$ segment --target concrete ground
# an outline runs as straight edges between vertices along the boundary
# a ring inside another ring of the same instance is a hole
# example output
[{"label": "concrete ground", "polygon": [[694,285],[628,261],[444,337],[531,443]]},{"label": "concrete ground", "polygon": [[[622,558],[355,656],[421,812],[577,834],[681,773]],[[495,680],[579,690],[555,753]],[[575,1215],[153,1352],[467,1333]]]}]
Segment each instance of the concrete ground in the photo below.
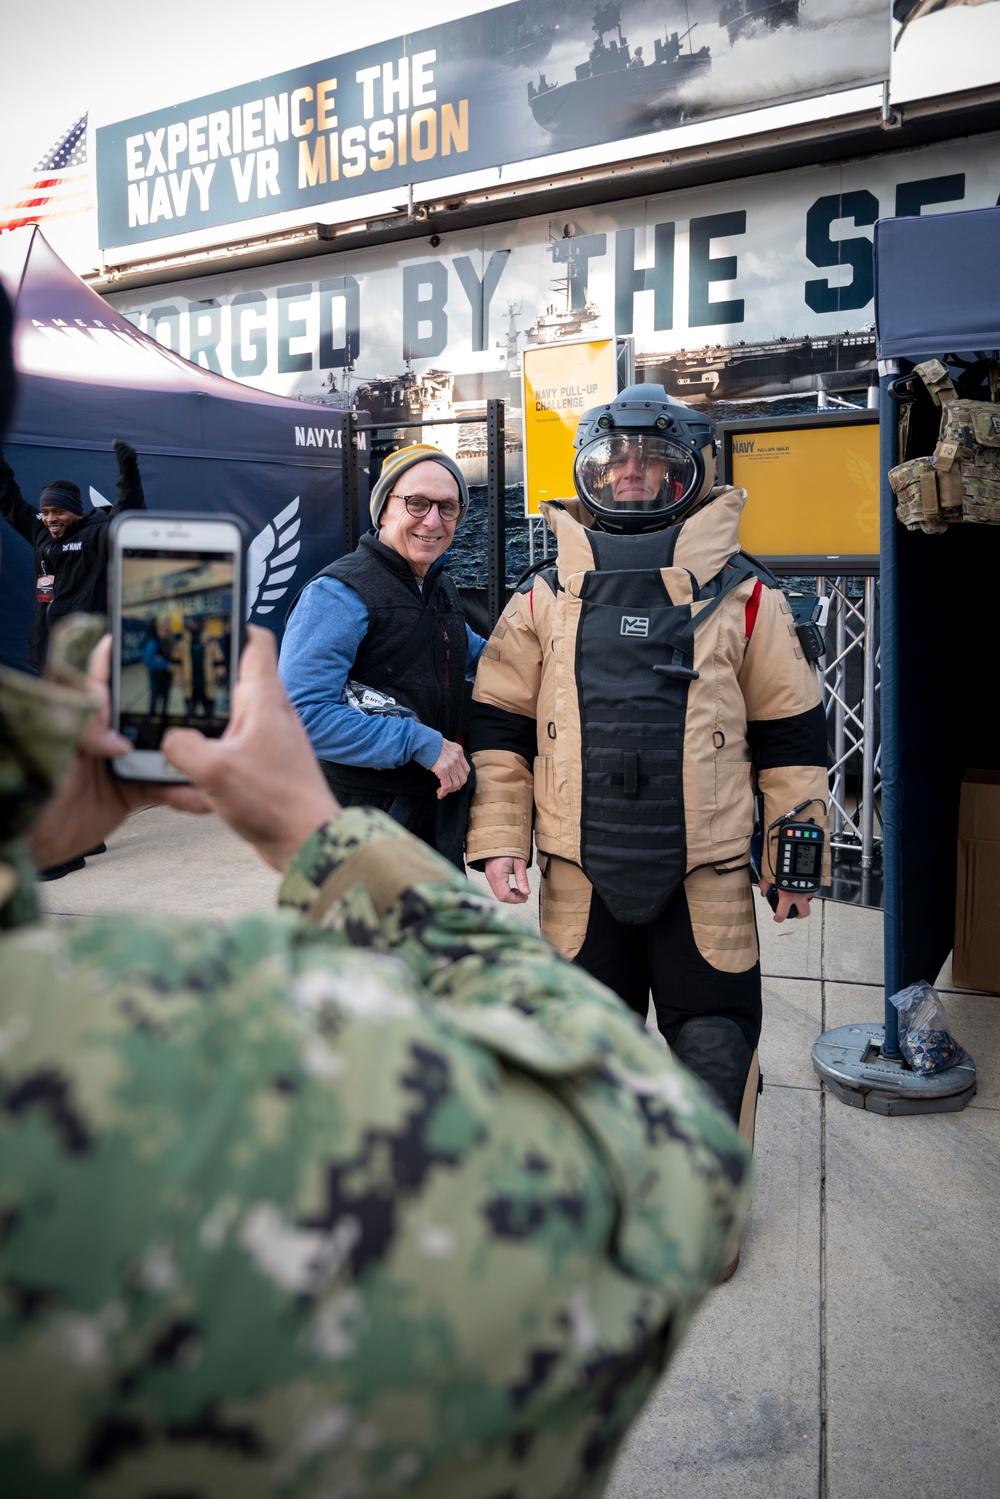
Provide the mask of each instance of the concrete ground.
[{"label": "concrete ground", "polygon": [[[758,1115],[755,1198],[736,1277],[710,1294],[674,1364],[635,1428],[616,1468],[607,1499],[1000,1499],[1000,1250],[1000,998],[953,991],[947,968],[939,979],[952,1031],[977,1061],[979,1094],[962,1114],[891,1118],[844,1106],[822,1089],[812,1069],[809,1050],[819,1033],[837,1026],[883,1018],[881,914],[852,907],[817,903],[811,919],[778,927],[760,911],[766,1013],[760,1053],[766,1084]],[[84,870],[43,887],[46,909],[58,918],[143,910],[224,919],[271,903],[279,879],[218,822],[152,809],[135,815]]]}]

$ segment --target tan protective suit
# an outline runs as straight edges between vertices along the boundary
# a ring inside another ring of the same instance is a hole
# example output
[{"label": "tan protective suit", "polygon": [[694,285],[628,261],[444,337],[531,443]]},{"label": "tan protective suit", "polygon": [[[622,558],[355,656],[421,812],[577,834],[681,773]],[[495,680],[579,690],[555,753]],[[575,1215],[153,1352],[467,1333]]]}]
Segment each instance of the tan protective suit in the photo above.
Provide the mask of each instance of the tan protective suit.
[{"label": "tan protective suit", "polygon": [[[761,764],[755,780],[764,798],[764,829],[801,802],[816,799],[802,814],[826,825],[827,785],[825,735],[817,674],[802,652],[790,607],[781,592],[751,576],[736,585],[693,634],[693,668],[699,676],[688,685],[681,742],[684,853],[679,867],[698,951],[719,974],[744,974],[758,963],[756,925],[747,867],[753,827],[754,757]],[[540,915],[543,932],[566,957],[575,958],[587,932],[592,883],[586,876],[584,739],[579,632],[584,602],[580,596],[596,561],[591,517],[576,499],[542,505],[541,509],[558,540],[557,586],[542,573],[515,595],[498,621],[479,666],[473,700],[482,706],[470,738],[476,779],[466,846],[470,865],[503,855],[530,859],[533,836],[543,874]],[[671,565],[659,569],[666,603],[685,605],[723,572],[738,550],[737,532],[746,492],[725,487],[676,530]],[[615,566],[647,567],[652,536],[615,538]],[[660,860],[651,848],[645,865],[653,878]],[[774,878],[767,846],[762,875]],[[743,1132],[752,1139],[752,1107],[748,1091],[749,1123]],[[710,606],[706,601],[693,603],[694,616]],[[619,586],[628,594],[628,572]],[[621,635],[630,628],[623,613]]]},{"label": "tan protective suit", "polygon": [[[218,695],[225,668],[225,660],[222,648],[216,637],[204,635],[204,686],[206,699],[213,704]],[[179,673],[179,684],[186,699],[190,698],[193,691],[193,669],[190,633],[185,630],[175,644],[174,653]]]},{"label": "tan protective suit", "polygon": [[[473,699],[537,721],[534,763],[506,749],[477,749],[473,756],[477,778],[467,841],[469,863],[509,854],[530,860],[533,817],[537,850],[577,865],[581,863],[581,728],[575,664],[581,581],[595,563],[588,539],[590,518],[579,501],[569,500],[540,507],[558,540],[558,593],[541,580],[513,597],[495,627],[478,670]],[[746,864],[753,827],[753,784],[748,726],[790,720],[821,703],[816,672],[803,656],[790,607],[780,591],[748,581],[735,589],[694,637],[697,680],[690,684],[683,742],[683,783],[688,872],[706,864]],[[672,566],[661,571],[664,588],[674,603],[690,603],[694,589],[715,577],[738,549],[737,530],[746,492],[726,487],[680,527]],[[789,763],[762,768],[757,779],[764,798],[764,828],[808,797],[818,799],[803,815],[822,821],[828,792],[825,766]],[[757,611],[747,638],[747,606],[756,593]],[[762,875],[774,878],[767,847]]]}]

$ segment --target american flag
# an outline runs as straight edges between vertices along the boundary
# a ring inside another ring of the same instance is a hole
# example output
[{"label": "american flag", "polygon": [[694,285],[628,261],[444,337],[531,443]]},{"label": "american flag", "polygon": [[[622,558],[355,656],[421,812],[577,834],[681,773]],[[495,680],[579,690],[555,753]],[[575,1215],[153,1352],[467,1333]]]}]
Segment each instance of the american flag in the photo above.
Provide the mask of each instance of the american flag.
[{"label": "american flag", "polygon": [[0,232],[84,213],[93,205],[87,164],[87,138],[88,116],[85,112],[55,143],[36,165],[31,179],[22,187],[17,195],[0,210]]}]

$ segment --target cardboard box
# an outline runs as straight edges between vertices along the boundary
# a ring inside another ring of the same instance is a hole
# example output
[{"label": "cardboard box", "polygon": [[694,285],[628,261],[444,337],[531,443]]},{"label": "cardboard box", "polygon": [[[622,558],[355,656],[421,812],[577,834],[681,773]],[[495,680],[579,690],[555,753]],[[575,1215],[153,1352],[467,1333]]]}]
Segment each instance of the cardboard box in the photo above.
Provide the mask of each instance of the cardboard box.
[{"label": "cardboard box", "polygon": [[967,773],[961,788],[958,835],[958,859],[953,981],[959,987],[1000,993],[1000,771],[972,770]]}]

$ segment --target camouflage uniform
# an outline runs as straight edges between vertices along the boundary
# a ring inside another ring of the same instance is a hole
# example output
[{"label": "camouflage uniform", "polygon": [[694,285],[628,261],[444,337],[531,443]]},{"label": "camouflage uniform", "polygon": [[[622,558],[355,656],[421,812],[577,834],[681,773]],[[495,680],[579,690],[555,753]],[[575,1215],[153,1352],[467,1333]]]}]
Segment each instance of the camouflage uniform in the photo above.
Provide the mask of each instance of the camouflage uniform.
[{"label": "camouflage uniform", "polygon": [[220,929],[189,920],[88,920],[72,926],[33,922],[14,834],[22,832],[67,758],[87,708],[80,694],[6,674],[0,680],[0,859],[5,859],[0,1014],[0,1469],[4,1499],[142,1496],[422,1496],[426,1499],[529,1499],[600,1494],[622,1436],[648,1396],[740,1225],[748,1191],[748,1158],[727,1121],[619,1002],[473,889],[444,861],[380,813],[350,809],[306,841],[282,881],[279,910]]}]

